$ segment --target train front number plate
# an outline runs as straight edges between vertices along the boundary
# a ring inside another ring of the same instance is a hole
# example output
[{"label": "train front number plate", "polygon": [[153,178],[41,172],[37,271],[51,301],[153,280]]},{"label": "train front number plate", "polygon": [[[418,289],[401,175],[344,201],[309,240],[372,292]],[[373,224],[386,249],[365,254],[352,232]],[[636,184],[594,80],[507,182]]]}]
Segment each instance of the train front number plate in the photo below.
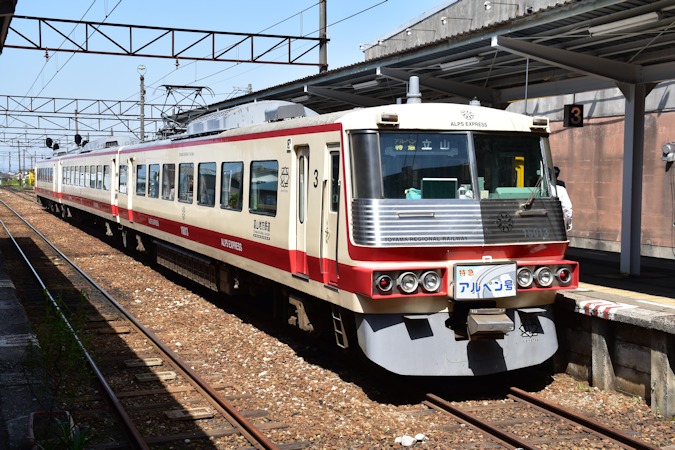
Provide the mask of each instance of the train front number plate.
[{"label": "train front number plate", "polygon": [[510,297],[516,295],[516,263],[511,264],[489,265],[456,265],[454,273],[455,286],[454,287],[454,296],[457,300],[480,299]]}]

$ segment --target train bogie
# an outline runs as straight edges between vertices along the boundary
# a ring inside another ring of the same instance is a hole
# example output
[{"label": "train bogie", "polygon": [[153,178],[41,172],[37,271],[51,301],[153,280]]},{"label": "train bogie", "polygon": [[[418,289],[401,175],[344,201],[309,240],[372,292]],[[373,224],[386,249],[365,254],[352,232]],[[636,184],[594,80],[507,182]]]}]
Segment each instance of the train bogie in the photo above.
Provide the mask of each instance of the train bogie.
[{"label": "train bogie", "polygon": [[395,105],[256,124],[227,130],[209,129],[211,123],[222,123],[222,115],[208,118],[185,135],[159,141],[68,155],[39,162],[38,173],[55,175],[38,182],[38,192],[52,204],[93,215],[104,222],[110,234],[120,234],[130,248],[153,254],[159,263],[214,290],[232,294],[274,286],[274,313],[290,324],[310,333],[330,332],[340,347],[359,347],[367,357],[388,370],[407,375],[476,375],[506,371],[541,363],[555,353],[557,343],[551,307],[557,290],[575,288],[579,278],[577,264],[563,259],[567,241],[560,203],[556,196],[546,120],[466,105]]}]

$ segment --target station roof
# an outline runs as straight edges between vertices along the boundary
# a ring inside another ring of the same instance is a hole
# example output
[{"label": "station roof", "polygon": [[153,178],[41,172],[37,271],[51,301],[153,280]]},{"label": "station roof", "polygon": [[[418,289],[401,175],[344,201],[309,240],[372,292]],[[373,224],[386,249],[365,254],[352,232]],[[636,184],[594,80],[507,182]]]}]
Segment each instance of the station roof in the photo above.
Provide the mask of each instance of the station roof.
[{"label": "station roof", "polygon": [[8,33],[9,25],[14,14],[15,8],[18,0],[0,0],[0,55],[2,52],[7,34]]},{"label": "station roof", "polygon": [[[539,9],[528,7],[524,1],[490,2],[517,5],[517,13],[502,21],[471,28],[414,47],[380,56],[358,63],[213,104],[208,110],[222,109],[257,100],[285,100],[298,102],[320,113],[392,103],[405,99],[410,76],[419,76],[423,101],[466,103],[475,97],[485,105],[505,108],[509,103],[527,98],[555,96],[627,85],[652,85],[675,78],[675,0],[559,0],[546,2],[539,1]],[[410,29],[393,31],[380,42],[393,43]],[[447,1],[449,8],[467,7],[468,1]],[[473,14],[489,2],[473,0]],[[438,12],[433,20],[448,19],[439,15],[452,10],[446,9]]]}]

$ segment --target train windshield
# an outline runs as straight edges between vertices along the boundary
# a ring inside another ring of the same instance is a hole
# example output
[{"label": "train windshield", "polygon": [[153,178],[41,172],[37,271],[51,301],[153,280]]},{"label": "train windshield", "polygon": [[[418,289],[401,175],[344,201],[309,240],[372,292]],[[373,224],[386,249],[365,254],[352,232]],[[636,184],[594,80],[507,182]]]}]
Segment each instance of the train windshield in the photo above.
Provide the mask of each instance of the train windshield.
[{"label": "train windshield", "polygon": [[354,173],[354,198],[407,199],[467,199],[490,198],[528,198],[532,196],[548,196],[551,183],[550,177],[541,177],[545,172],[548,149],[542,136],[520,134],[416,132],[390,132],[360,131],[351,133],[351,154]]}]

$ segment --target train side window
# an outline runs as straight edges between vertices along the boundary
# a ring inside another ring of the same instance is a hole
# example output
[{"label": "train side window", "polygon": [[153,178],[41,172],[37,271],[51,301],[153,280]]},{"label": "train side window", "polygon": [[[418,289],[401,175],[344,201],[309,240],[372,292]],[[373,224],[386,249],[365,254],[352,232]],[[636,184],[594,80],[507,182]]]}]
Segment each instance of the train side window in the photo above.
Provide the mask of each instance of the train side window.
[{"label": "train side window", "polygon": [[102,167],[101,165],[97,165],[96,168],[96,188],[98,189],[102,189],[103,180]]},{"label": "train side window", "polygon": [[119,170],[119,192],[123,194],[127,194],[127,165],[120,165]]},{"label": "train side window", "polygon": [[250,212],[255,213],[274,216],[276,215],[277,205],[278,174],[278,161],[253,161],[251,164],[251,169],[249,205]]},{"label": "train side window", "polygon": [[159,182],[160,168],[159,164],[149,164],[148,185],[148,197],[153,198],[159,198]]},{"label": "train side window", "polygon": [[198,166],[198,187],[197,203],[200,205],[213,207],[215,204],[216,169],[216,162],[210,162],[208,163],[200,163]]},{"label": "train side window", "polygon": [[194,163],[181,163],[179,165],[178,198],[179,202],[192,203],[193,199],[194,183]]},{"label": "train side window", "polygon": [[83,172],[82,186],[84,187],[88,187],[89,185],[89,166],[84,166],[83,169],[84,174]]},{"label": "train side window", "polygon": [[108,165],[104,165],[103,168],[103,190],[109,190],[110,186],[110,166]]},{"label": "train side window", "polygon": [[175,164],[163,164],[162,169],[162,199],[173,201],[175,194]]},{"label": "train side window", "polygon": [[89,187],[93,189],[96,188],[96,166],[92,165],[91,164],[89,173],[90,173],[89,183]]},{"label": "train side window", "polygon": [[337,212],[339,209],[339,189],[340,185],[339,180],[339,153],[335,152],[331,152],[330,156],[331,160],[331,196],[330,207],[331,212]]},{"label": "train side window", "polygon": [[141,196],[145,196],[146,192],[146,165],[137,165],[136,176],[136,195]]},{"label": "train side window", "polygon": [[243,187],[242,183],[243,177],[243,162],[226,162],[222,164],[221,175],[221,189],[220,202],[221,208],[242,211],[242,201]]}]

